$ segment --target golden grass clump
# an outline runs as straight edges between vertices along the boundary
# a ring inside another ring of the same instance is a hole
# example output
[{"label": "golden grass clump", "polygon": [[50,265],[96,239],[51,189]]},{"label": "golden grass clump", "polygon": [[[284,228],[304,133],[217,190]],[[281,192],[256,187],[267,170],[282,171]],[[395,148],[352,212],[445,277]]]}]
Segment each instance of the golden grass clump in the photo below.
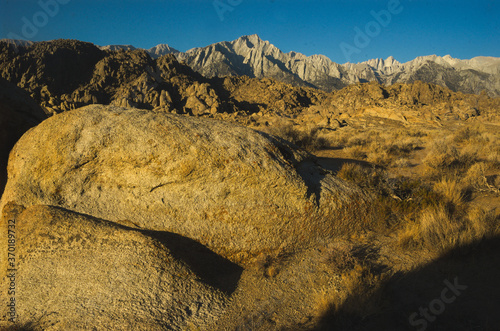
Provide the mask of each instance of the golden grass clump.
[{"label": "golden grass clump", "polygon": [[463,246],[489,238],[499,234],[500,227],[498,222],[500,218],[491,211],[486,211],[482,208],[478,207],[469,208],[463,215],[451,212],[447,206],[443,204],[435,206],[430,206],[422,210],[417,222],[407,224],[406,228],[398,235],[398,241],[401,247],[405,249],[416,248],[425,249],[439,253],[443,253],[454,248]]},{"label": "golden grass clump", "polygon": [[277,136],[294,144],[308,151],[313,151],[325,148],[330,146],[329,142],[325,138],[320,135],[320,127],[313,127],[303,130],[295,128],[292,124],[288,124],[269,127],[266,131],[271,134]]},{"label": "golden grass clump", "polygon": [[449,179],[443,178],[436,183],[435,183],[433,188],[435,192],[441,195],[443,199],[446,203],[451,203],[456,206],[461,206],[464,202],[464,196],[465,191],[463,185],[454,179]]},{"label": "golden grass clump", "polygon": [[470,149],[461,151],[444,140],[440,140],[433,143],[430,148],[428,153],[423,162],[426,167],[426,174],[431,177],[438,177],[443,175],[456,174],[467,170],[473,163],[477,162],[477,153],[473,150]]}]

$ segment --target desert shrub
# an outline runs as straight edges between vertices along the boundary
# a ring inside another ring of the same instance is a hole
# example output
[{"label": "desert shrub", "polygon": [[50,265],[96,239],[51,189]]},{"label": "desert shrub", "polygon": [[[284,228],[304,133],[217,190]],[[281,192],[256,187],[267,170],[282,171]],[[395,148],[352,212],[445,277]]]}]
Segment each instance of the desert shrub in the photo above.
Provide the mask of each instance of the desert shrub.
[{"label": "desert shrub", "polygon": [[441,195],[442,199],[447,203],[452,204],[455,206],[459,206],[464,203],[465,195],[465,189],[464,185],[460,183],[455,179],[443,178],[434,184],[434,191]]},{"label": "desert shrub", "polygon": [[463,127],[456,131],[452,136],[453,141],[457,143],[461,143],[469,141],[471,141],[474,139],[478,139],[481,135],[481,131],[479,127]]},{"label": "desert shrub", "polygon": [[475,238],[480,239],[493,237],[496,234],[500,233],[500,215],[495,215],[494,210],[486,210],[478,206],[472,206],[468,211],[466,216],[468,221],[470,225],[471,230],[474,232]]},{"label": "desert shrub", "polygon": [[340,281],[344,289],[341,296],[337,297],[333,303],[334,308],[333,315],[341,313],[355,314],[360,316],[375,313],[380,310],[376,302],[372,301],[367,301],[364,299],[374,299],[374,296],[382,283],[383,275],[373,272],[369,267],[358,264],[350,271],[342,275]]},{"label": "desert shrub", "polygon": [[394,162],[395,162],[395,158],[384,150],[378,149],[371,149],[366,155],[366,160],[369,162],[378,166],[386,167],[390,165]]},{"label": "desert shrub", "polygon": [[413,201],[429,203],[436,200],[437,195],[432,192],[431,188],[420,181],[416,180],[411,180],[404,177],[390,178],[388,172],[383,169],[375,167],[369,167],[354,163],[345,163],[337,173],[338,177],[348,181],[354,183],[360,187],[366,189],[383,196],[391,196],[397,200],[406,200],[410,199]]},{"label": "desert shrub", "polygon": [[422,130],[418,128],[408,128],[406,129],[401,129],[397,131],[396,132],[396,137],[402,136],[405,137],[412,137],[421,138],[427,136],[428,134]]},{"label": "desert shrub", "polygon": [[367,154],[361,146],[359,146],[355,145],[357,146],[348,147],[344,149],[345,153],[349,156],[356,159],[360,159],[363,160],[367,158]]},{"label": "desert shrub", "polygon": [[491,152],[487,154],[486,159],[489,162],[493,164],[498,167],[499,165],[500,167],[500,151],[491,151]]},{"label": "desert shrub", "polygon": [[427,174],[431,176],[439,176],[447,174],[457,174],[466,170],[474,163],[478,160],[476,152],[473,150],[464,150],[460,151],[455,147],[443,140],[441,140],[436,142],[431,146],[429,151],[423,162],[427,169]]},{"label": "desert shrub", "polygon": [[412,152],[419,148],[422,144],[420,140],[419,139],[411,138],[407,138],[402,140],[397,140],[390,144],[386,146],[386,149],[389,154],[400,157],[403,156],[407,156]]},{"label": "desert shrub", "polygon": [[472,165],[467,171],[462,181],[463,185],[473,190],[479,190],[488,188],[489,186],[486,176],[486,172],[489,166],[484,162],[479,162]]},{"label": "desert shrub", "polygon": [[399,226],[407,220],[416,218],[422,209],[430,206],[434,206],[441,202],[445,203],[443,197],[438,193],[429,185],[417,180],[412,180],[404,177],[390,178],[385,170],[378,168],[362,166],[354,163],[345,163],[338,172],[336,176],[353,183],[375,195],[374,201],[371,207],[372,216],[371,223],[371,228],[380,231],[384,229],[391,229]]},{"label": "desert shrub", "polygon": [[331,146],[335,146],[336,147],[341,148],[345,147],[350,136],[351,130],[343,129],[337,129],[328,136],[328,141]]},{"label": "desert shrub", "polygon": [[334,272],[343,273],[353,269],[359,261],[358,261],[353,253],[353,245],[343,242],[337,242],[331,244],[326,248],[325,257],[325,263],[327,263]]},{"label": "desert shrub", "polygon": [[330,145],[327,140],[319,135],[319,127],[314,127],[310,129],[302,130],[296,129],[293,125],[289,124],[274,127],[270,127],[268,130],[269,133],[279,137],[292,143],[304,149],[310,151],[314,151],[331,146]]},{"label": "desert shrub", "polygon": [[392,138],[387,140],[381,139],[372,142],[369,148],[369,152],[367,156],[368,161],[381,166],[387,167],[393,165],[400,167],[409,166],[409,162],[400,161],[400,160],[410,158],[411,153],[421,147],[421,141],[416,138],[408,138],[397,140],[393,140]]},{"label": "desert shrub", "polygon": [[393,162],[393,165],[398,168],[403,168],[410,167],[412,164],[409,159],[405,158],[399,158]]},{"label": "desert shrub", "polygon": [[341,273],[338,285],[342,290],[331,293],[324,293],[329,296],[320,297],[321,308],[323,306],[323,326],[325,330],[331,330],[333,325],[335,329],[347,330],[352,329],[352,320],[356,320],[361,316],[369,316],[376,315],[380,312],[383,305],[381,303],[385,300],[382,289],[385,283],[389,278],[391,274],[382,272],[380,267],[370,256],[370,252],[360,252],[366,255],[364,259],[357,259],[354,263],[354,267],[349,268]]},{"label": "desert shrub", "polygon": [[387,175],[387,173],[380,169],[373,167],[368,167],[364,166],[354,163],[345,163],[337,173],[337,176],[343,179],[354,183],[363,188],[368,188],[374,191],[380,192],[385,190],[384,180]]},{"label": "desert shrub", "polygon": [[422,210],[416,222],[406,224],[406,228],[399,234],[398,239],[400,245],[405,249],[416,248],[422,248],[439,253],[443,253],[451,249],[479,242],[483,239],[487,238],[491,238],[499,234],[500,230],[499,223],[499,216],[495,216],[494,211],[486,211],[479,207],[468,208],[464,214],[450,211],[447,205],[443,204],[433,206],[430,206]]},{"label": "desert shrub", "polygon": [[361,132],[347,139],[346,145],[347,147],[358,146],[367,146],[374,139],[373,134],[368,133],[364,132]]}]

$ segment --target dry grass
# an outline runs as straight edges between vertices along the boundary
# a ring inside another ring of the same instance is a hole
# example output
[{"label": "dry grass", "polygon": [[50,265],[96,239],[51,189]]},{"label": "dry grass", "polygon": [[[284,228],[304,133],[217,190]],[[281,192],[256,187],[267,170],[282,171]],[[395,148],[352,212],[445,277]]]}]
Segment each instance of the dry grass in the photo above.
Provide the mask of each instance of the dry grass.
[{"label": "dry grass", "polygon": [[443,140],[433,143],[429,149],[428,153],[423,162],[426,167],[426,172],[425,174],[431,177],[437,177],[450,174],[457,175],[458,173],[466,171],[473,163],[477,162],[477,154],[473,151],[461,151],[456,147]]},{"label": "dry grass", "polygon": [[[347,228],[350,224],[364,224],[363,235],[351,237],[352,245],[334,246],[328,256],[328,266],[340,276],[339,285],[314,291],[318,314],[324,314],[327,328],[332,325],[347,330],[353,329],[349,323],[374,316],[380,313],[388,296],[384,291],[385,281],[399,272],[426,265],[431,260],[462,249],[469,249],[500,235],[500,217],[493,209],[472,203],[479,193],[497,194],[500,183],[500,139],[494,130],[477,125],[469,125],[453,131],[440,128],[433,130],[406,129],[383,131],[375,129],[362,129],[342,128],[329,137],[329,145],[342,149],[346,156],[366,162],[344,163],[336,175],[368,192],[373,198],[372,204],[357,215],[352,213],[354,207],[350,206],[348,216],[359,219],[355,221],[347,220],[334,224]],[[401,265],[388,264],[395,269],[389,271],[376,268],[377,258],[370,258],[368,253],[356,252],[356,243],[363,241],[362,236],[371,236],[378,239],[367,244],[374,249],[384,247],[386,254],[384,261],[400,261]],[[406,168],[406,177],[400,176],[398,170]],[[368,162],[372,165],[360,165]]]},{"label": "dry grass", "polygon": [[[365,160],[371,163],[381,166],[391,166],[397,164],[397,166],[408,165],[407,159],[411,156],[413,152],[421,148],[423,144],[422,139],[426,134],[421,131],[414,129],[403,129],[386,132],[382,132],[378,129],[370,129],[372,130],[346,131],[338,131],[335,136],[329,138],[330,145],[343,148],[346,154],[354,159]],[[400,161],[405,158],[407,161]]]},{"label": "dry grass", "polygon": [[455,179],[449,179],[443,178],[435,183],[433,190],[441,196],[441,200],[446,203],[451,204],[455,206],[459,206],[463,205],[465,198],[465,187]]},{"label": "dry grass", "polygon": [[417,222],[410,224],[398,235],[399,244],[405,249],[424,249],[436,252],[442,254],[452,249],[478,242],[485,239],[493,237],[499,233],[499,227],[498,223],[500,219],[491,212],[478,207],[470,208],[466,211],[464,215],[458,215],[449,211],[447,206],[443,205],[426,208],[421,213]]},{"label": "dry grass", "polygon": [[[370,257],[371,253],[367,252],[363,252],[363,248],[358,248],[358,252],[354,249],[348,253],[349,267],[344,269],[340,272],[340,277],[337,289],[321,291],[322,296],[317,295],[317,308],[318,314],[324,316],[323,324],[320,329],[330,330],[333,324],[340,329],[345,330],[351,329],[351,316],[356,316],[356,319],[363,319],[368,316],[377,315],[382,310],[384,300],[382,288],[389,276],[389,274],[377,270],[378,267]],[[363,257],[363,253],[368,255]]]},{"label": "dry grass", "polygon": [[303,130],[297,128],[290,124],[286,124],[284,125],[280,125],[267,128],[267,132],[273,135],[277,136],[294,144],[308,151],[313,151],[328,147],[329,147],[328,141],[324,138],[320,136],[319,131],[320,127],[314,127]]},{"label": "dry grass", "polygon": [[422,172],[414,180],[391,175],[389,171],[374,167],[365,167],[354,163],[346,164],[338,171],[337,176],[372,192],[376,197],[373,210],[376,215],[373,219],[374,225],[371,229],[377,231],[392,232],[401,250],[422,249],[439,253],[483,239],[499,233],[497,219],[492,211],[471,206],[470,201],[475,192],[487,192],[498,193],[498,189],[495,185],[499,174],[490,175],[498,171],[497,163],[500,152],[498,135],[490,132],[483,126],[474,125],[461,128],[455,131],[440,131],[398,130],[392,133],[371,133],[367,131],[361,131],[356,134],[351,133],[351,139],[345,139],[344,147],[347,154],[354,158],[366,160],[380,166],[402,168],[412,166],[412,152],[425,147],[426,156],[422,161]]}]

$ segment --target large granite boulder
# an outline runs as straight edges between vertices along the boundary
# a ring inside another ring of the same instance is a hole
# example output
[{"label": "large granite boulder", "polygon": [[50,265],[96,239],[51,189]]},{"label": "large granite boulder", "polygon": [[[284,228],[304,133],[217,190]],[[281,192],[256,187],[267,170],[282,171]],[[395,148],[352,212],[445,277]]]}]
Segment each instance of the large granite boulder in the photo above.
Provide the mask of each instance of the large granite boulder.
[{"label": "large granite boulder", "polygon": [[27,206],[36,205],[52,205],[122,224],[132,221],[143,229],[173,232],[200,242],[220,255],[238,263],[259,254],[338,234],[339,229],[356,230],[363,226],[363,217],[354,216],[349,212],[362,213],[365,199],[361,193],[316,165],[313,157],[274,137],[240,126],[225,122],[150,111],[96,105],[56,115],[45,121],[22,137],[13,150],[9,162],[9,178],[0,207],[11,201]]}]

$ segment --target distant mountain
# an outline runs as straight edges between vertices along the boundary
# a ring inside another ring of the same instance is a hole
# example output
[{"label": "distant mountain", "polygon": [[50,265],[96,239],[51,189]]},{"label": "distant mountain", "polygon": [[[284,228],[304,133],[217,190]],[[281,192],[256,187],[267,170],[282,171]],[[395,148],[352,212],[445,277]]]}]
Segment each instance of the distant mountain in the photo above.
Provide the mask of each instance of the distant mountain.
[{"label": "distant mountain", "polygon": [[[184,62],[194,70],[209,78],[227,76],[248,76],[252,78],[272,78],[298,86],[305,86],[317,88],[327,91],[337,90],[352,84],[373,81],[386,85],[398,83],[411,83],[418,80],[439,85],[457,92],[480,94],[483,90],[493,97],[500,97],[500,58],[490,57],[476,57],[469,60],[454,59],[449,55],[442,57],[434,55],[418,57],[411,61],[402,64],[391,56],[386,59],[374,59],[359,63],[337,64],[324,55],[307,56],[296,52],[284,53],[268,41],[264,41],[257,35],[241,36],[232,42],[225,41],[202,47],[191,49],[185,52],[180,52],[166,44],[161,44],[144,51],[154,59],[169,54],[174,54],[178,60]],[[128,51],[137,49],[131,45],[109,45],[98,47],[102,50],[112,51],[123,50]],[[16,54],[20,46],[27,47],[33,43],[25,41],[5,40]]]},{"label": "distant mountain", "polygon": [[134,50],[136,49],[134,46],[130,45],[107,45],[105,46],[97,46],[102,50],[117,51],[121,50],[126,51],[130,50]]},{"label": "distant mountain", "polygon": [[242,37],[231,42],[221,42],[201,48],[195,48],[176,55],[178,59],[185,62],[195,70],[208,77],[230,75],[246,75],[250,77],[260,78],[269,77],[293,84],[310,86],[328,90],[339,89],[357,80],[346,78],[350,75],[340,65],[321,55],[306,56],[295,52],[285,53],[267,41],[263,41],[256,35]]},{"label": "distant mountain", "polygon": [[4,39],[0,39],[0,42],[3,42],[7,44],[11,51],[18,53],[20,48],[24,48],[33,45],[33,42],[31,41],[24,40]]},{"label": "distant mountain", "polygon": [[295,52],[284,53],[269,42],[261,40],[257,35],[241,37],[233,41],[216,43],[202,48],[195,48],[183,53],[176,54],[179,59],[185,62],[195,70],[208,77],[230,75],[246,75],[257,78],[270,77],[294,84],[311,86],[327,90],[335,90],[354,83],[374,81],[387,85],[397,83],[409,83],[419,80],[447,87],[454,91],[477,94],[485,90],[492,96],[500,96],[500,58],[488,57],[478,57],[468,60],[455,59],[448,55],[441,57],[435,55],[419,57],[411,61],[402,64],[391,56],[385,60],[381,59],[375,59],[356,64],[348,63],[339,65],[323,55],[306,56]]},{"label": "distant mountain", "polygon": [[147,50],[145,51],[154,59],[155,59],[168,54],[173,54],[180,53],[179,51],[173,48],[166,44],[160,44]]},{"label": "distant mountain", "polygon": [[[156,46],[146,50],[145,51],[154,59],[158,58],[164,55],[175,53],[179,53],[179,51],[173,48],[166,44],[160,44]],[[130,45],[109,45],[105,46],[99,46],[100,49],[103,50],[115,51],[122,50],[126,51],[131,50],[135,50],[136,48],[134,46]]]}]

